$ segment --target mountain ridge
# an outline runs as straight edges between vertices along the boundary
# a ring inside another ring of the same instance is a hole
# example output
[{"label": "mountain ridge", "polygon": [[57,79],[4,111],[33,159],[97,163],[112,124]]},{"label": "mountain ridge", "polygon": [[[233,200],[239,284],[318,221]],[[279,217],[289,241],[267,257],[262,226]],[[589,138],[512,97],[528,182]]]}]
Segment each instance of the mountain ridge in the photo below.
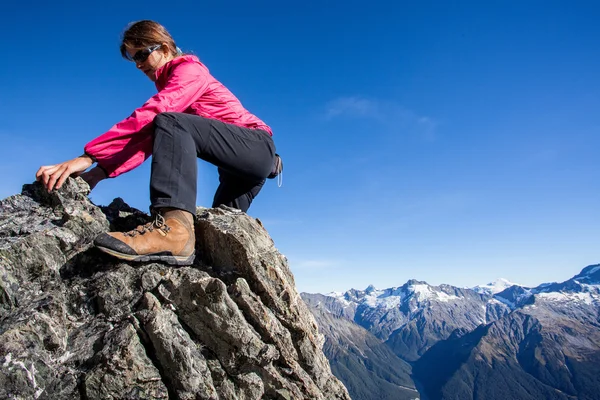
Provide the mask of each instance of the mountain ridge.
[{"label": "mountain ridge", "polygon": [[[563,282],[543,283],[534,287],[526,287],[504,280],[471,288],[461,288],[443,284],[435,286],[413,279],[402,285],[379,290],[370,284],[365,290],[351,289],[345,292],[333,292],[328,295],[301,294],[315,315],[327,313],[346,320],[373,334],[394,353],[399,360],[408,362],[412,369],[406,374],[419,389],[421,396],[430,399],[498,399],[593,399],[600,390],[600,342],[600,264],[586,266],[579,274]],[[351,396],[358,399],[377,399],[367,393],[349,388]],[[352,364],[361,374],[364,367],[354,360]],[[318,317],[320,323],[330,322]],[[326,354],[330,360],[336,355]],[[330,340],[326,332],[326,343]]]}]

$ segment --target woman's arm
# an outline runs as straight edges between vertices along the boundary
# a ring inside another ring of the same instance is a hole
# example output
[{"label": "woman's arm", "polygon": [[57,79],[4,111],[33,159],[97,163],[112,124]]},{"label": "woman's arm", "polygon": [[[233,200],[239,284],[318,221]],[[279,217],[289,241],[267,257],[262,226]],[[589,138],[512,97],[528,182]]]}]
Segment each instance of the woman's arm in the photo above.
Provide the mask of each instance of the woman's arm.
[{"label": "woman's arm", "polygon": [[[188,61],[174,67],[163,90],[160,91],[142,106],[134,111],[131,116],[113,126],[109,131],[88,143],[85,147],[85,154],[76,158],[58,164],[40,167],[36,174],[36,179],[42,182],[48,190],[59,189],[70,175],[81,175],[86,180],[92,189],[99,181],[108,177],[115,177],[140,165],[151,155],[153,140],[152,122],[157,114],[168,111],[175,112],[181,112],[188,108],[195,100],[205,92],[208,86],[210,76],[204,66],[196,61]],[[97,167],[83,174],[94,162],[99,162]]]},{"label": "woman's arm", "polygon": [[109,131],[88,143],[85,147],[85,153],[94,157],[109,177],[115,177],[140,165],[151,155],[153,142],[153,128],[152,123],[157,114],[164,112],[183,112],[200,96],[206,91],[211,77],[204,66],[196,61],[189,60],[174,67],[170,74],[165,87],[143,105],[134,111],[131,116],[113,126]]},{"label": "woman's arm", "polygon": [[79,175],[83,179],[87,182],[90,187],[90,190],[93,190],[98,183],[108,177],[106,173],[101,167],[97,166],[90,170]]}]

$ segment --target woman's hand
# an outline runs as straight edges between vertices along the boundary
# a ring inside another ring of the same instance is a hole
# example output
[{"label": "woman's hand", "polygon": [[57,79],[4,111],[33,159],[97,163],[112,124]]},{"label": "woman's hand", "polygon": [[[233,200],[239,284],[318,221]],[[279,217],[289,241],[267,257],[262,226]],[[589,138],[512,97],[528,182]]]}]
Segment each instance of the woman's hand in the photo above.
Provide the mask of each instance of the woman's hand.
[{"label": "woman's hand", "polygon": [[54,165],[40,167],[36,174],[36,179],[44,185],[48,191],[52,191],[54,189],[60,189],[68,177],[73,174],[77,175],[89,168],[93,163],[92,158],[86,155],[83,155],[68,161]]},{"label": "woman's hand", "polygon": [[97,166],[88,171],[78,175],[87,182],[90,187],[90,190],[94,189],[98,182],[107,178],[105,171]]}]

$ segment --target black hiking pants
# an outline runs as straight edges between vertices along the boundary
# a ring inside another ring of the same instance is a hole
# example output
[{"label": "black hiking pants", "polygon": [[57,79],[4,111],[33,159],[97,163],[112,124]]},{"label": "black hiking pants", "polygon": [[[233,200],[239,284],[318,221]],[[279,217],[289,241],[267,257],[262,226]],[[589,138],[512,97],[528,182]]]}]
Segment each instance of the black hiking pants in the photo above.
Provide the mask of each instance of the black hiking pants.
[{"label": "black hiking pants", "polygon": [[154,141],[151,168],[150,190],[151,208],[171,207],[188,211],[195,215],[197,188],[197,157],[218,166],[220,183],[215,194],[212,206],[226,205],[246,212],[264,184],[273,167],[275,146],[270,134],[262,130],[245,128],[215,120],[189,114],[168,112],[159,114],[154,118]]}]

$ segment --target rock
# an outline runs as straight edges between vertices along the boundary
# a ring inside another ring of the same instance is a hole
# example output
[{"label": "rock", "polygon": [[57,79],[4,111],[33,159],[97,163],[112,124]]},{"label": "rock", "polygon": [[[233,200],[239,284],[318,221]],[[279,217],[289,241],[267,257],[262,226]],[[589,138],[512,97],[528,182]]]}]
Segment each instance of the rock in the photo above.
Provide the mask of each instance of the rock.
[{"label": "rock", "polygon": [[94,367],[82,377],[82,386],[83,398],[96,399],[148,398],[153,399],[169,399],[167,387],[163,382],[159,371],[153,364],[146,353],[145,347],[140,341],[135,329],[131,323],[125,323],[108,333],[103,340],[103,349],[96,355],[97,361]]},{"label": "rock", "polygon": [[199,209],[196,216],[197,260],[193,266],[178,268],[155,263],[125,263],[99,251],[91,245],[96,235],[109,229],[128,230],[149,220],[149,216],[128,206],[120,199],[101,209],[88,200],[89,187],[82,179],[68,179],[60,190],[49,193],[39,184],[24,185],[22,193],[0,200],[0,398],[29,399],[349,399],[346,389],[332,373],[322,350],[324,340],[312,315],[298,294],[288,265],[259,221],[232,208]]}]

